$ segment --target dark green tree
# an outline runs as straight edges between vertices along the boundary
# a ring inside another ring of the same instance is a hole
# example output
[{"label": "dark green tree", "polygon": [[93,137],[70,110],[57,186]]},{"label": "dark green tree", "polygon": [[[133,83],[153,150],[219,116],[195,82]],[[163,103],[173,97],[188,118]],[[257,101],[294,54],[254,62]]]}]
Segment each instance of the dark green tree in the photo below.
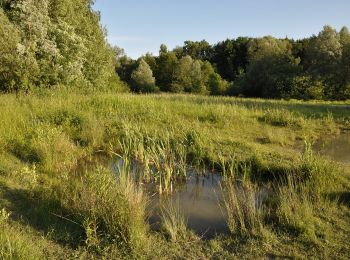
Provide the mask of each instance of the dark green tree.
[{"label": "dark green tree", "polygon": [[178,59],[175,54],[176,53],[170,52],[168,52],[167,48],[164,44],[160,47],[160,51],[159,56],[157,60],[157,68],[155,72],[156,82],[158,86],[159,86],[161,91],[167,92],[171,91],[176,69],[178,64]]},{"label": "dark green tree", "polygon": [[290,98],[293,79],[300,73],[300,69],[298,65],[298,61],[293,59],[289,55],[283,54],[276,55],[270,54],[269,55],[254,61],[249,67],[242,83],[243,84],[242,89],[244,95],[252,97],[277,98]]}]

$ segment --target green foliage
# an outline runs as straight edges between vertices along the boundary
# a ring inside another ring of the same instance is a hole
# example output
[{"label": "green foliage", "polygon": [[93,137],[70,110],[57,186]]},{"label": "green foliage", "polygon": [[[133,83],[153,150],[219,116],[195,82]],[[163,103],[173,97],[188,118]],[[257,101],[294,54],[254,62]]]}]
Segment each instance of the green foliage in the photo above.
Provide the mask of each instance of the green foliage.
[{"label": "green foliage", "polygon": [[210,45],[207,41],[203,40],[204,41],[197,42],[189,41],[185,41],[182,54],[184,56],[188,55],[195,59],[205,60],[209,58],[211,50],[211,46]]},{"label": "green foliage", "polygon": [[291,58],[286,54],[274,55],[266,54],[268,55],[260,58],[261,59],[254,58],[253,62],[250,65],[243,81],[242,91],[246,96],[281,98],[290,96],[291,92],[291,88],[293,88],[293,80],[299,73],[298,61]]},{"label": "green foliage", "polygon": [[209,75],[208,83],[208,87],[211,95],[225,95],[227,92],[229,87],[229,83],[221,78],[219,74],[215,73]]},{"label": "green foliage", "polygon": [[307,50],[308,60],[310,65],[309,69],[312,74],[317,75],[330,75],[336,67],[339,59],[341,56],[341,47],[340,38],[335,29],[329,26],[325,26],[323,30],[318,35],[318,36],[311,40]]},{"label": "green foliage", "polygon": [[175,87],[173,87],[173,90],[179,90],[180,86],[182,88],[181,91],[196,93],[205,93],[205,87],[202,82],[202,78],[201,63],[198,61],[193,60],[190,56],[185,56],[180,60],[175,72],[174,81]]},{"label": "green foliage", "polygon": [[172,84],[175,77],[175,73],[177,66],[178,62],[178,58],[176,57],[175,53],[171,52],[168,52],[166,46],[162,45],[160,49],[159,58],[158,56],[157,63],[157,69],[155,72],[156,77],[157,81],[156,82],[159,87],[160,85],[160,90],[163,91],[171,91],[172,87]]},{"label": "green foliage", "polygon": [[0,9],[0,60],[0,91],[17,91],[22,88],[27,89],[31,87],[31,80],[35,76],[36,72],[35,64],[32,64],[32,58],[26,55],[24,47],[21,43],[21,35],[20,31],[14,24],[10,22],[8,18],[1,8]]},{"label": "green foliage", "polygon": [[228,39],[213,46],[209,60],[216,68],[221,77],[229,81],[235,81],[240,74],[241,70],[245,71],[247,67],[248,63],[248,44],[251,39],[244,37],[239,37],[239,38],[231,40]]},{"label": "green foliage", "polygon": [[259,38],[251,40],[248,44],[248,58],[250,62],[250,63],[264,59],[266,57],[272,56],[287,55],[291,55],[291,51],[292,47],[289,41],[287,40],[280,40],[270,36],[266,36],[268,37]]},{"label": "green foliage", "polygon": [[[329,99],[344,100],[350,98],[350,34],[346,26],[338,32],[330,26],[326,26],[318,35],[296,41],[292,39],[279,39],[269,36],[258,38],[240,37],[236,39],[228,39],[211,46],[207,41],[185,41],[184,46],[175,48],[171,51],[163,44],[160,48],[159,57],[148,54],[143,57],[153,70],[156,81],[161,91],[178,93],[183,92],[218,95],[227,95],[270,98],[297,99]],[[131,72],[138,63],[124,56],[119,59],[118,75],[125,81],[130,83]]]},{"label": "green foliage", "polygon": [[155,84],[155,78],[153,77],[153,73],[150,67],[146,62],[145,60],[141,59],[141,60],[137,69],[132,73],[131,78],[133,82],[133,90],[137,92],[145,93],[149,92],[153,92],[157,91],[157,88]]},{"label": "green foliage", "polygon": [[349,63],[348,56],[349,34],[346,28],[343,28],[339,34],[336,30],[329,26],[325,26],[318,36],[312,39],[306,51],[307,56],[306,61],[308,72],[314,77],[322,79],[326,83],[325,93],[328,98],[337,99],[344,99],[349,98]]},{"label": "green foliage", "polygon": [[323,82],[320,80],[314,79],[310,76],[306,75],[302,75],[298,76],[295,76],[292,80],[290,87],[290,92],[286,95],[292,98],[298,99],[311,100],[313,99],[320,100],[324,99],[324,93],[325,89]]},{"label": "green foliage", "polygon": [[7,55],[0,55],[5,60],[1,62],[0,70],[4,71],[2,82],[3,91],[26,89],[36,86],[45,88],[60,85],[102,88],[106,85],[112,85],[118,81],[114,71],[115,58],[111,47],[106,43],[105,34],[99,23],[99,16],[91,8],[91,0],[81,0],[73,2],[66,0],[62,1],[44,0],[37,1],[31,0],[15,0],[4,9],[0,8],[0,16],[2,27],[0,33],[5,34],[0,39],[10,39],[3,48]]}]

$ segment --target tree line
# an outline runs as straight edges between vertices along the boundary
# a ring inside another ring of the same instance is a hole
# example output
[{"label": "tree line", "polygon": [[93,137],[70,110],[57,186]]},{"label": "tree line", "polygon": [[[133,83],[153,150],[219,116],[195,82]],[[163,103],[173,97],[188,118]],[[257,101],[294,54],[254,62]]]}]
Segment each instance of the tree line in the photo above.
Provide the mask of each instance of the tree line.
[{"label": "tree line", "polygon": [[135,60],[126,56],[122,49],[114,48],[117,56],[116,72],[123,81],[127,82],[134,92],[184,92],[217,95],[240,95],[250,97],[297,99],[324,99],[341,100],[350,98],[350,34],[348,28],[344,27],[339,31],[329,26],[325,26],[319,34],[300,40],[286,39],[279,39],[269,36],[257,38],[240,37],[236,39],[228,39],[213,45],[204,40],[199,42],[187,41],[181,46],[169,51],[165,45],[160,46],[159,56],[147,54]]},{"label": "tree line", "polygon": [[106,40],[106,31],[100,26],[100,15],[92,9],[93,0],[0,0],[0,92],[27,91],[33,88],[47,88],[64,85],[64,86],[97,89],[105,88],[112,89],[121,88],[120,79],[128,84],[133,92],[154,92],[195,93],[215,95],[230,95],[267,98],[328,99],[342,100],[350,98],[350,31],[345,27],[338,31],[326,25],[319,34],[301,40],[279,39],[269,36],[258,38],[241,37],[227,40],[212,45],[203,40],[198,42],[186,41],[183,46],[169,50],[165,45],[161,45],[158,56],[147,54],[136,60],[127,57],[120,48],[110,46]]}]

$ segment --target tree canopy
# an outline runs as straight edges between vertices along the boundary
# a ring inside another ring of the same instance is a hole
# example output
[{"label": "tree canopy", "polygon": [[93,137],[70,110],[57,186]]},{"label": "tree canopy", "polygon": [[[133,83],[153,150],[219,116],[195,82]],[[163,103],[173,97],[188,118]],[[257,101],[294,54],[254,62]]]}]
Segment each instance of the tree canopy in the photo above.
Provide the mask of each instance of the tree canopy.
[{"label": "tree canopy", "polygon": [[114,68],[115,64],[115,55],[113,50],[107,43],[105,39],[105,32],[101,27],[99,14],[91,9],[92,0],[59,0],[1,0],[0,5],[0,46],[2,50],[0,69],[1,73],[0,77],[1,91],[7,91],[25,89],[36,87],[49,87],[61,85],[100,88],[113,84],[118,81]]},{"label": "tree canopy", "polygon": [[99,13],[92,10],[93,0],[0,0],[0,92],[8,92],[60,86],[77,87],[91,89],[117,89],[121,80],[129,84],[131,90],[138,92],[185,92],[218,95],[240,95],[250,97],[315,99],[334,99],[341,100],[350,98],[350,34],[348,28],[344,27],[339,31],[327,25],[317,34],[305,39],[295,40],[286,38],[280,39],[268,36],[258,38],[240,37],[236,39],[228,39],[212,45],[205,41],[185,41],[183,46],[178,46],[172,50],[162,43],[158,55],[147,54],[136,60],[130,59],[119,47],[111,47],[106,40],[106,32],[101,26]]},{"label": "tree canopy", "polygon": [[[343,27],[339,32],[329,26],[325,26],[319,34],[300,40],[286,39],[279,39],[269,36],[258,38],[240,37],[236,39],[230,39],[211,45],[204,40],[199,42],[185,41],[184,46],[179,46],[172,50],[168,50],[167,46],[161,45],[158,57],[148,54],[142,58],[148,63],[152,70],[157,84],[162,92],[186,92],[217,95],[241,95],[251,97],[313,99],[350,99],[350,34],[347,28]],[[130,82],[130,77],[138,62],[124,56],[120,61],[123,65],[116,70],[123,80]]]}]

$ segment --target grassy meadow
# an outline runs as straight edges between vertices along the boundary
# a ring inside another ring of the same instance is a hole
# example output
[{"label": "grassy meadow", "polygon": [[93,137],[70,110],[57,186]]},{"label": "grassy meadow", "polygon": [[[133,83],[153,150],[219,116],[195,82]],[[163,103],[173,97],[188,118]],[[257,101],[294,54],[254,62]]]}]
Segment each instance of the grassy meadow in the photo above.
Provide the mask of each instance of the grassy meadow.
[{"label": "grassy meadow", "polygon": [[[128,258],[154,259],[191,258],[195,259],[260,258],[317,258],[346,259],[350,254],[350,167],[326,159],[313,152],[311,146],[321,139],[327,140],[350,130],[350,102],[319,102],[281,101],[183,95],[143,95],[100,93],[72,93],[63,89],[40,92],[28,95],[0,95],[0,259],[109,259]],[[229,234],[219,235],[209,240],[202,238],[186,228],[186,223],[174,205],[169,205],[162,213],[163,228],[159,231],[152,230],[148,224],[147,206],[151,199],[143,189],[133,181],[130,173],[134,160],[142,167],[142,183],[154,183],[161,194],[168,195],[177,180],[186,178],[186,166],[219,171],[224,176],[222,209],[226,212]],[[79,170],[79,164],[86,164],[101,156],[112,156],[124,159],[124,163],[117,178],[112,170],[95,163],[85,170]],[[257,189],[263,185],[269,188],[271,194],[260,203],[256,202]]]}]

